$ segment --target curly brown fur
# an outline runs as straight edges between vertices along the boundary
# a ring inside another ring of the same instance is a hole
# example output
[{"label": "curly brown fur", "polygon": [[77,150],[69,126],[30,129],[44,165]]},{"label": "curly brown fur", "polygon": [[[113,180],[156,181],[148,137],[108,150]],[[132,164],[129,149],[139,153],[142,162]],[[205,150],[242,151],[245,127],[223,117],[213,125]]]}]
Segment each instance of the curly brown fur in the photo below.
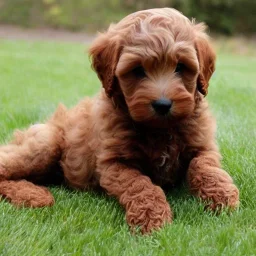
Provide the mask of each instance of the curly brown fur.
[{"label": "curly brown fur", "polygon": [[[181,180],[186,179],[191,192],[206,202],[208,207],[212,209],[225,207],[235,208],[239,202],[239,193],[231,178],[220,166],[220,156],[215,140],[215,122],[208,109],[208,105],[204,97],[207,93],[211,75],[214,71],[215,55],[211,47],[203,24],[195,24],[174,9],[165,8],[140,11],[128,16],[115,25],[111,25],[107,32],[100,34],[90,49],[92,64],[100,79],[104,89],[94,98],[84,100],[68,111],[62,104],[47,123],[33,126],[24,132],[17,132],[15,140],[11,144],[0,147],[0,193],[15,204],[35,207],[50,205],[54,202],[47,190],[24,180],[34,181],[55,172],[55,167],[59,164],[63,171],[66,182],[73,188],[82,189],[101,187],[110,195],[115,196],[126,211],[127,222],[132,227],[140,226],[142,233],[148,233],[172,221],[172,214],[164,193],[161,187],[171,187]],[[164,98],[164,102],[172,103],[164,115],[152,104]]]},{"label": "curly brown fur", "polygon": [[54,203],[54,199],[50,192],[46,188],[42,186],[38,186],[28,181],[24,180],[15,181],[11,180],[0,181],[0,194],[6,199],[16,206],[37,207],[52,206]]}]

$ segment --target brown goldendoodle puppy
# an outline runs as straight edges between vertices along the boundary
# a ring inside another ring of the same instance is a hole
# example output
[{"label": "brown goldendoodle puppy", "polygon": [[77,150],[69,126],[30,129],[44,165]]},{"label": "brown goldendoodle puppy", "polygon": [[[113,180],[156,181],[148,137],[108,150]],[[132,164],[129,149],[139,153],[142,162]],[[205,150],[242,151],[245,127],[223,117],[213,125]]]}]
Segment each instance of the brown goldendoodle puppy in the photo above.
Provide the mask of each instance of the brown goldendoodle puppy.
[{"label": "brown goldendoodle puppy", "polygon": [[75,188],[84,190],[101,186],[108,194],[116,197],[125,209],[127,222],[132,227],[139,226],[144,233],[160,227],[166,222],[172,222],[172,212],[161,187],[170,187],[185,178],[191,192],[206,202],[208,207],[213,209],[225,207],[234,208],[239,204],[239,193],[230,176],[220,166],[220,156],[215,140],[215,123],[208,109],[208,105],[204,97],[207,93],[209,80],[215,68],[215,55],[208,41],[204,24],[196,24],[174,9],[165,8],[140,11],[126,17],[117,24],[111,25],[107,32],[100,34],[90,49],[92,64],[100,79],[104,88],[96,98],[84,100],[70,111],[61,105],[49,121],[44,124],[33,125],[26,131],[16,131],[14,140],[8,145],[0,146],[0,194],[16,205],[23,205],[31,207],[40,207],[54,204],[54,200],[47,188],[33,184],[42,179],[50,179],[59,168],[63,170],[66,183]]}]

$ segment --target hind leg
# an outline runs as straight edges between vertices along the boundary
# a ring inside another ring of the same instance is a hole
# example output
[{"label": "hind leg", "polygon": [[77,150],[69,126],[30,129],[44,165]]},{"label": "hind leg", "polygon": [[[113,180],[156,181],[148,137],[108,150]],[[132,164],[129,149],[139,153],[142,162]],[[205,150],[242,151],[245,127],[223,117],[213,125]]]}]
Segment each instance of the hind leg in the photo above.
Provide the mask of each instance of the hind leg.
[{"label": "hind leg", "polygon": [[41,207],[50,206],[54,204],[54,199],[52,195],[49,190],[45,187],[36,185],[31,182],[24,180],[6,180],[0,182],[0,195],[4,198],[9,201],[13,204],[17,206],[33,207],[33,208],[37,207]]},{"label": "hind leg", "polygon": [[[61,130],[49,122],[48,124],[39,124],[31,126],[27,131],[23,132],[19,131],[15,133],[15,140],[9,144],[0,147],[0,194],[7,199],[17,205],[22,205],[33,207],[38,207],[53,204],[53,199],[49,191],[42,187],[37,186],[30,182],[20,179],[28,179],[32,177],[41,176],[49,172],[49,170],[61,159],[61,148],[63,136]],[[42,200],[44,197],[46,200]]]}]

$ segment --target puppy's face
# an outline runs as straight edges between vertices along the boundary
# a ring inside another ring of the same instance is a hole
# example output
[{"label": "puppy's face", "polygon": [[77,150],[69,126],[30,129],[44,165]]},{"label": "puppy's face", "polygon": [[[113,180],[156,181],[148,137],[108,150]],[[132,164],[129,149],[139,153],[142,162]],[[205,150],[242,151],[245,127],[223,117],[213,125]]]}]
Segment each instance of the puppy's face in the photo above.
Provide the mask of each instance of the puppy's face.
[{"label": "puppy's face", "polygon": [[195,25],[180,13],[173,9],[164,8],[142,11],[128,16],[119,23],[109,28],[108,32],[100,36],[90,50],[93,60],[93,67],[97,72],[109,97],[117,98],[122,96],[128,109],[130,115],[134,121],[148,124],[153,126],[162,127],[166,127],[175,120],[186,117],[194,112],[196,96],[200,93],[206,95],[209,80],[214,70],[215,55],[209,45],[206,37],[203,31],[204,28],[202,24]]},{"label": "puppy's face", "polygon": [[139,38],[133,37],[133,43],[128,46],[124,46],[123,50],[118,62],[115,74],[118,79],[119,85],[124,95],[130,114],[135,121],[163,124],[174,118],[185,116],[192,112],[194,108],[194,96],[199,68],[196,52],[193,46],[193,42],[175,42],[167,31],[157,31],[157,29],[153,29],[148,34],[144,33],[138,35]]}]

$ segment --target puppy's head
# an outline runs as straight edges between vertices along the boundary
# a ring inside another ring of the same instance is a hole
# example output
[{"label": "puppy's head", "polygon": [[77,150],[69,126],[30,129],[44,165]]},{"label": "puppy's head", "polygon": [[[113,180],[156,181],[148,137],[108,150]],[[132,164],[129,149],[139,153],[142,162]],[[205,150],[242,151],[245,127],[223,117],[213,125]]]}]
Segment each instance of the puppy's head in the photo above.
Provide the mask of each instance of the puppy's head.
[{"label": "puppy's head", "polygon": [[123,100],[132,119],[137,122],[147,123],[156,126],[162,127],[166,126],[174,120],[186,117],[192,113],[195,107],[195,99],[200,95],[206,95],[211,75],[214,71],[215,55],[208,41],[204,25],[191,22],[184,16],[176,10],[168,8],[162,9],[154,9],[137,12],[128,16],[115,25],[111,25],[107,32],[100,35],[93,44],[90,50],[90,54],[92,58],[92,64],[100,79],[107,95],[115,100]]}]

